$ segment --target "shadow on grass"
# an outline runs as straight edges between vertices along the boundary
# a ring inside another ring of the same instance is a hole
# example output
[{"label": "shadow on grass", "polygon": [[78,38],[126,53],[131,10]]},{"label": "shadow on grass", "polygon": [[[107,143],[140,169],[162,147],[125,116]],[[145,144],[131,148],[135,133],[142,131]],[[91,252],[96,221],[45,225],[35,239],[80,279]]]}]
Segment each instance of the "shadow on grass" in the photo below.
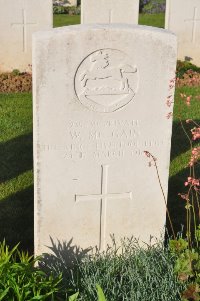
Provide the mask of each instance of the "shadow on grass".
[{"label": "shadow on grass", "polygon": [[[185,168],[178,173],[174,176],[169,179],[168,200],[168,207],[172,221],[174,229],[176,234],[179,232],[183,231],[183,235],[185,235],[186,227],[186,201],[181,198],[178,194],[179,193],[187,193],[188,189],[188,188],[184,186],[184,183],[189,175],[189,168]],[[172,231],[171,231],[168,218],[167,219],[167,228],[169,232],[170,235],[172,235]],[[196,170],[196,178],[200,178],[200,169]],[[196,218],[198,221],[198,213],[196,210]],[[193,231],[195,229],[192,229],[192,233]]]},{"label": "shadow on grass", "polygon": [[[184,184],[184,180],[187,179],[188,173],[188,169],[184,169],[179,173],[169,179],[168,198],[168,210],[169,210],[175,232],[176,233],[180,232],[183,228],[183,226],[185,230],[186,222],[186,211],[185,206],[186,204],[184,200],[180,198],[181,197],[177,194],[183,192],[185,189]],[[167,218],[167,228],[171,237],[172,233],[169,223],[168,216]]]},{"label": "shadow on grass", "polygon": [[16,244],[20,242],[19,248],[24,250],[28,250],[33,255],[33,239],[34,235],[33,230],[34,226],[33,225],[34,218],[33,217],[34,212],[33,199],[33,186],[28,187],[28,188],[16,193],[12,195],[7,198],[0,201],[0,241],[6,240],[6,243],[11,247],[15,246]]},{"label": "shadow on grass", "polygon": [[10,180],[29,170],[32,170],[33,166],[33,138],[32,133],[28,133],[30,134],[23,135],[3,143],[0,143],[0,183]]},{"label": "shadow on grass", "polygon": [[[184,185],[184,183],[190,175],[190,168],[186,167],[176,174],[169,178],[168,199],[168,207],[172,221],[174,227],[175,233],[183,231],[184,236],[185,235],[186,227],[186,210],[185,208],[186,202],[177,194],[182,193],[186,193],[188,189]],[[171,161],[182,154],[183,154],[190,150],[190,144],[189,140],[184,132],[179,119],[173,122],[172,136],[171,157]],[[191,139],[191,134],[190,130],[195,126],[192,124],[186,124],[185,119],[183,122],[184,127],[188,134]],[[173,231],[171,231],[168,218],[167,219],[167,228],[171,236]],[[200,170],[196,168],[196,178],[200,177]],[[193,141],[193,147],[198,144],[198,141]],[[195,122],[200,123],[200,120],[194,120]],[[185,165],[186,166],[190,162],[186,162]]]},{"label": "shadow on grass", "polygon": [[39,262],[39,266],[48,274],[50,274],[53,272],[57,277],[61,272],[63,276],[63,279],[68,280],[66,279],[71,278],[71,270],[75,270],[79,262],[81,262],[86,256],[91,249],[92,248],[82,249],[76,245],[73,244],[73,238],[70,239],[69,242],[57,240],[57,242],[55,242],[50,236],[51,246],[48,246],[50,254],[48,253],[44,253],[41,258]]},{"label": "shadow on grass", "polygon": [[[180,121],[175,121],[173,122],[172,135],[171,156],[171,161],[182,154],[190,150],[190,144],[188,139],[185,134],[181,125]],[[195,126],[192,124],[186,124],[184,119],[184,121],[182,121],[187,132],[189,136],[190,137],[191,137],[191,133],[190,130]],[[194,148],[198,143],[198,141],[193,141]],[[200,120],[193,120],[197,123],[200,124]]]}]

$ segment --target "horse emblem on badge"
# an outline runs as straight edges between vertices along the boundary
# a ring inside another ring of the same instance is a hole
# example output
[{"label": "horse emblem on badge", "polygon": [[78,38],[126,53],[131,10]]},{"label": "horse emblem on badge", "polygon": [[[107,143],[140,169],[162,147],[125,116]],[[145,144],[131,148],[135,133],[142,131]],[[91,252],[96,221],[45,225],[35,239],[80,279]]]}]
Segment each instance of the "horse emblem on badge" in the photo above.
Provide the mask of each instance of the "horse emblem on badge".
[{"label": "horse emblem on badge", "polygon": [[102,49],[92,53],[84,59],[78,68],[75,77],[75,88],[76,94],[81,103],[88,108],[93,111],[106,113],[113,112],[127,105],[134,97],[138,88],[138,72],[137,67],[130,64],[130,59],[124,52],[113,49]]}]

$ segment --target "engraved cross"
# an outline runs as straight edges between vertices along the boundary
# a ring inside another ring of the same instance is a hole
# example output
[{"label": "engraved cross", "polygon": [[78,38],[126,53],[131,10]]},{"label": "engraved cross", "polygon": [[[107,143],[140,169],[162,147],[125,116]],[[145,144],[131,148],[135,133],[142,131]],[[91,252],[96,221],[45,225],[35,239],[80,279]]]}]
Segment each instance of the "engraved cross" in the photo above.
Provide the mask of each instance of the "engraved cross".
[{"label": "engraved cross", "polygon": [[110,25],[113,21],[113,11],[114,10],[110,9],[109,10],[108,22]]},{"label": "engraved cross", "polygon": [[192,32],[192,43],[195,43],[196,33],[196,28],[197,22],[200,22],[200,19],[197,19],[197,14],[198,8],[196,7],[194,7],[194,11],[193,18],[191,19],[186,19],[183,21],[187,22],[191,22],[193,23]]},{"label": "engraved cross", "polygon": [[35,25],[38,23],[31,23],[27,22],[26,13],[24,9],[22,9],[22,22],[20,23],[11,23],[11,26],[22,26],[23,38],[23,52],[26,52],[27,48],[27,26],[30,25]]},{"label": "engraved cross", "polygon": [[99,250],[103,249],[104,251],[106,247],[106,238],[107,218],[107,204],[108,200],[114,200],[119,199],[128,200],[132,200],[132,192],[116,193],[108,193],[108,175],[109,165],[102,165],[101,178],[101,194],[83,195],[75,195],[75,200],[76,202],[89,201],[100,201],[100,217],[99,238]]}]

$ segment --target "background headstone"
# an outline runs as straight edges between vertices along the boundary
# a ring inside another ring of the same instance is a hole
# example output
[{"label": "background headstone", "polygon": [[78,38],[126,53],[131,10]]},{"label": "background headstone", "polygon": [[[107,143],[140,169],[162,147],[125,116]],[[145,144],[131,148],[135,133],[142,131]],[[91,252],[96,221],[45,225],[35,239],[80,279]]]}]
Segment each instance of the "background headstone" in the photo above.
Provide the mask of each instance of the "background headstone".
[{"label": "background headstone", "polygon": [[53,0],[53,3],[57,5],[66,6],[77,6],[77,0]]},{"label": "background headstone", "polygon": [[148,161],[144,154],[145,150],[151,151],[156,158],[164,191],[167,195],[172,121],[166,118],[170,108],[166,105],[166,99],[173,101],[174,88],[171,80],[174,76],[176,60],[176,36],[166,31],[141,26],[127,25],[77,25],[34,34],[33,52],[34,100],[35,219],[35,253],[39,254],[48,250],[45,246],[51,245],[50,238],[68,241],[73,237],[73,243],[84,248],[97,246],[103,249],[110,240],[110,234],[114,232],[116,240],[122,237],[134,235],[144,241],[149,241],[150,235],[159,237],[165,225],[165,207],[155,168],[148,168]]},{"label": "background headstone", "polygon": [[77,6],[77,0],[69,0],[68,2],[69,6]]},{"label": "background headstone", "polygon": [[44,30],[52,28],[52,22],[53,18],[52,9],[52,0],[0,0],[0,45],[0,72],[8,71],[12,71],[14,69],[18,69],[21,71],[30,70],[30,66],[28,66],[32,64],[31,52],[32,44],[32,33],[39,30]]},{"label": "background headstone", "polygon": [[81,5],[81,24],[101,23],[108,24],[113,23],[134,24],[138,24],[139,10],[139,0],[86,0],[82,0]]},{"label": "background headstone", "polygon": [[166,19],[165,28],[170,30],[176,34],[178,38],[178,58],[181,60],[188,60],[197,65],[200,66],[200,0],[167,0],[166,13]]}]

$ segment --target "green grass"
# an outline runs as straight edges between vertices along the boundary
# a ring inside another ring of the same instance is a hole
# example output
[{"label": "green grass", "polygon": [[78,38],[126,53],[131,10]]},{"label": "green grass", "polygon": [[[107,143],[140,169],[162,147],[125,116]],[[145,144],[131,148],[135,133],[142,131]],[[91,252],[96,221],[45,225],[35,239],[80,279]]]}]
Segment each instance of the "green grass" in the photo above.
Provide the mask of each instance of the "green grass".
[{"label": "green grass", "polygon": [[[140,14],[139,19],[139,24],[143,25],[147,25],[152,26],[164,28],[164,24],[165,16],[164,14],[151,14],[153,15],[145,14]],[[64,15],[60,14],[62,15],[54,15],[54,27],[58,27],[70,25],[80,24],[80,16],[74,16]]]},{"label": "green grass", "polygon": [[165,15],[162,13],[158,14],[140,14],[139,17],[139,24],[142,25],[152,26],[157,27],[164,28],[165,20]]},{"label": "green grass", "polygon": [[22,248],[32,250],[33,248],[33,167],[32,134],[32,108],[31,93],[27,94],[0,94],[0,179],[0,241],[5,237],[8,243],[15,244],[20,241]]},{"label": "green grass", "polygon": [[54,15],[53,18],[54,23],[54,27],[59,27],[71,25],[80,24],[80,16],[76,15],[75,16],[71,16],[63,14],[57,14],[59,15]]},{"label": "green grass", "polygon": [[[191,134],[190,130],[195,126],[190,124],[186,124],[185,120],[190,119],[194,120],[200,124],[200,100],[196,100],[195,97],[200,95],[200,87],[183,87],[176,90],[176,99],[174,113],[173,129],[171,155],[170,175],[169,182],[169,186],[168,205],[173,222],[176,231],[181,231],[181,223],[185,229],[186,220],[186,216],[185,203],[178,195],[178,193],[186,193],[186,189],[184,183],[187,179],[190,174],[190,170],[188,166],[189,159],[191,154],[189,141],[183,131],[179,118],[181,119],[186,130],[191,138]],[[180,93],[183,93],[187,95],[192,95],[191,106],[187,106],[180,97]],[[196,178],[200,177],[200,170],[199,167],[196,171]],[[200,145],[200,142],[197,141],[193,146]]]}]

